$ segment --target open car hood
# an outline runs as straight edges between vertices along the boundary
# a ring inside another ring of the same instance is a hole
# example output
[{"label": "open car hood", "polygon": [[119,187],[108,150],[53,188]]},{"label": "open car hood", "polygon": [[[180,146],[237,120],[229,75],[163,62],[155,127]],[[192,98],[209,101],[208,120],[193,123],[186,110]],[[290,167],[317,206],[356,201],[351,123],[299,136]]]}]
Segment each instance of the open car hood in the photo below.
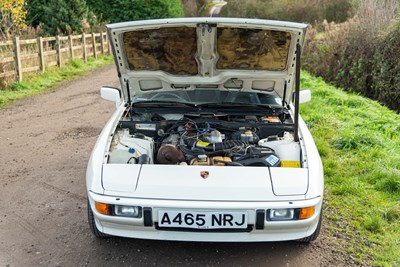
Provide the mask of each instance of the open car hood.
[{"label": "open car hood", "polygon": [[150,91],[193,90],[205,88],[219,90],[239,90],[243,92],[258,92],[277,95],[289,102],[295,80],[296,44],[303,45],[307,28],[306,24],[276,21],[230,18],[179,18],[128,22],[107,25],[121,86],[126,101],[128,96],[127,89],[129,84],[131,98]]}]

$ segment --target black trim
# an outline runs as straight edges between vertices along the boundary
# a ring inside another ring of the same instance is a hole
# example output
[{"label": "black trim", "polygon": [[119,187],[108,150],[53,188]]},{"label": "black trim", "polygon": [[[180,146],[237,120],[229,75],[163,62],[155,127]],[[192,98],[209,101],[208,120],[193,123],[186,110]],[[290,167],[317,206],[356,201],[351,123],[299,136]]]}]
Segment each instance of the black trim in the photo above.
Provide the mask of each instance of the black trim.
[{"label": "black trim", "polygon": [[299,141],[299,132],[298,134],[299,126],[299,105],[300,85],[300,70],[301,48],[302,48],[300,44],[297,44],[296,49],[296,64],[295,83],[296,90],[295,97],[295,108],[294,113],[295,111],[294,118],[295,122],[294,129],[294,141],[297,142]]},{"label": "black trim", "polygon": [[143,216],[144,226],[153,226],[152,213],[152,208],[148,207],[144,207],[143,210]]},{"label": "black trim", "polygon": [[217,27],[217,23],[199,22],[201,23],[197,23],[197,27],[201,27],[207,25],[205,26],[212,27]]},{"label": "black trim", "polygon": [[300,215],[301,209],[300,208],[296,208],[295,210],[294,208],[294,218],[295,220],[299,220],[300,219]]},{"label": "black trim", "polygon": [[254,225],[248,225],[247,228],[241,229],[206,229],[190,228],[170,227],[159,227],[158,223],[156,221],[155,226],[156,230],[167,231],[188,232],[208,232],[227,233],[233,233],[246,232],[250,232],[254,229]]},{"label": "black trim", "polygon": [[258,230],[260,230],[264,229],[265,214],[265,210],[257,210],[256,213],[256,224],[255,228]]}]

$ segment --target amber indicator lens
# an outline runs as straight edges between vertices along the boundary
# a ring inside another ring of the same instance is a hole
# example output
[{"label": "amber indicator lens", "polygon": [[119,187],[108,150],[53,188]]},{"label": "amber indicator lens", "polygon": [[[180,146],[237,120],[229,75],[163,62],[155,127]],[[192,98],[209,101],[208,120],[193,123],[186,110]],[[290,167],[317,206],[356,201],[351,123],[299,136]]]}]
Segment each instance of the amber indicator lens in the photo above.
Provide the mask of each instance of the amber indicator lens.
[{"label": "amber indicator lens", "polygon": [[313,216],[315,212],[315,207],[313,206],[311,207],[301,208],[300,210],[300,214],[299,219],[305,219],[309,218]]},{"label": "amber indicator lens", "polygon": [[100,213],[104,215],[108,215],[109,213],[109,208],[108,204],[101,203],[99,202],[95,202],[95,206],[97,211]]}]

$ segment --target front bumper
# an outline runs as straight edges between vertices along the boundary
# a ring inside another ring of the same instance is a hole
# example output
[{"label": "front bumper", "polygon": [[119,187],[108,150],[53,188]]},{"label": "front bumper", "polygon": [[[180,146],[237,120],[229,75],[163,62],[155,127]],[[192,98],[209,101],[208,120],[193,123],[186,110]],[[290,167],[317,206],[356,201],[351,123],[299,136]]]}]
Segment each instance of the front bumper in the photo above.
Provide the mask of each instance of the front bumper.
[{"label": "front bumper", "polygon": [[[308,200],[296,201],[256,202],[233,202],[177,200],[141,199],[113,197],[101,195],[89,192],[89,202],[93,212],[98,230],[104,233],[116,236],[146,239],[165,240],[188,241],[215,242],[246,242],[269,241],[283,241],[300,239],[312,235],[317,227],[322,205],[322,198],[320,197]],[[198,230],[158,230],[158,209],[167,209],[207,211],[246,211],[248,215],[248,229],[241,231],[233,231],[225,230],[209,232]],[[289,221],[268,221],[264,218],[261,222],[259,217],[257,221],[257,212],[273,208],[300,208],[316,206],[314,215],[308,219]],[[141,206],[146,212],[142,218],[129,218],[103,215],[97,212],[94,206],[94,201],[117,205],[124,205]]]}]

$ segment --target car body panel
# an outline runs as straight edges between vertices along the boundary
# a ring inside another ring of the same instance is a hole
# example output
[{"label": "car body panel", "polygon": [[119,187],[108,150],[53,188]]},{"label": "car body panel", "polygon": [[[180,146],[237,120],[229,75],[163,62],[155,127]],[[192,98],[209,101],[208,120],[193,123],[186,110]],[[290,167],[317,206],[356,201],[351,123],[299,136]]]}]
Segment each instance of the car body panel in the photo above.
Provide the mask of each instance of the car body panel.
[{"label": "car body panel", "polygon": [[108,153],[108,151],[110,144],[110,138],[115,130],[115,128],[118,123],[119,119],[125,110],[126,108],[124,102],[121,102],[120,106],[116,109],[110,118],[101,132],[93,149],[89,160],[86,172],[86,185],[88,189],[93,192],[100,193],[104,193],[104,189],[102,183],[102,166],[105,158]]},{"label": "car body panel", "polygon": [[[322,198],[320,197],[313,199],[298,201],[252,202],[238,201],[231,201],[227,202],[221,201],[193,201],[171,200],[144,199],[128,198],[117,198],[108,196],[89,193],[90,204],[94,206],[94,201],[105,203],[129,205],[135,205],[152,207],[152,214],[154,225],[143,227],[143,218],[136,219],[107,216],[100,214],[95,211],[97,227],[103,232],[112,235],[148,239],[204,242],[254,242],[277,241],[296,240],[310,235],[315,231],[321,211],[322,203]],[[177,210],[203,210],[248,211],[249,225],[255,225],[256,210],[272,208],[301,207],[305,206],[316,206],[316,211],[313,217],[306,220],[298,221],[290,221],[264,222],[264,229],[236,233],[232,232],[168,231],[155,230],[155,225],[159,220],[157,212],[160,209],[167,208]]]},{"label": "car body panel", "polygon": [[107,195],[107,191],[114,191],[113,194],[130,194],[134,193],[137,187],[138,180],[139,174],[141,170],[142,165],[130,164],[103,164],[102,175],[102,185]]},{"label": "car body panel", "polygon": [[[287,93],[285,97],[288,102],[294,85],[295,61],[295,50],[296,44],[304,44],[307,24],[251,19],[229,18],[180,18],[174,19],[150,20],[119,23],[107,25],[111,39],[115,61],[124,95],[127,101],[127,81],[130,85],[130,97],[134,96],[142,91],[159,90],[165,91],[180,88],[186,90],[201,85],[218,85],[217,90],[226,90],[230,88],[223,85],[233,79],[239,79],[244,81],[241,91],[270,91],[284,98],[283,84],[287,84],[286,89]],[[258,44],[250,37],[246,38],[238,34],[224,34],[234,36],[224,42],[226,48],[221,48],[222,44],[218,45],[218,29],[228,29],[255,30],[257,35],[264,34],[260,38],[266,38],[264,43]],[[252,53],[251,58],[257,62],[248,66],[261,66],[280,57],[283,50],[285,54],[282,66],[268,65],[264,67],[239,67],[245,51]],[[271,33],[288,34],[290,38],[289,46],[281,51],[278,48],[282,41],[278,39],[271,38]],[[181,31],[182,33],[167,39],[164,33],[159,33],[163,38],[157,36],[156,32],[165,29],[170,34]],[[239,47],[233,47],[228,44],[238,41],[245,42],[246,39],[250,40]],[[187,29],[193,29],[195,36],[189,38],[186,33]],[[159,42],[165,42],[156,47],[161,50],[157,52],[152,52],[155,48],[151,45]],[[192,38],[197,38],[192,43],[193,49],[185,50]],[[181,75],[179,73],[184,67],[194,69]],[[181,64],[176,67],[164,67],[171,65],[171,61]],[[131,69],[134,61],[139,61],[139,67]],[[262,50],[267,51],[265,60],[262,57]],[[168,54],[167,58],[160,60],[161,54]],[[237,64],[228,66],[229,62],[237,60]],[[164,39],[175,41],[169,45]],[[252,50],[245,48],[254,43]],[[223,58],[228,58],[224,62],[220,63]],[[171,73],[170,69],[179,69]],[[184,63],[188,61],[194,62],[192,64]],[[191,53],[195,53],[194,59]]]},{"label": "car body panel", "polygon": [[[161,199],[204,200],[221,201],[271,201],[276,200],[276,196],[282,195],[286,196],[286,200],[300,200],[305,198],[305,194],[308,186],[308,174],[306,169],[277,168],[243,167],[222,168],[218,166],[190,166],[168,165],[135,165],[113,164],[103,164],[103,186],[107,195],[112,195],[116,194],[126,197]],[[205,171],[209,173],[207,178],[202,178],[200,173]],[[289,183],[287,183],[288,177],[290,177]]]},{"label": "car body panel", "polygon": [[304,198],[304,194],[307,192],[308,186],[308,170],[300,168],[284,168],[269,168],[273,189],[274,195],[279,196],[288,196],[292,197],[295,195],[302,195]]},{"label": "car body panel", "polygon": [[[304,42],[307,25],[303,24],[262,20],[222,18],[183,18],[129,22],[107,25],[121,85],[121,96],[111,88],[103,89],[103,98],[116,102],[116,109],[98,138],[89,161],[86,176],[88,200],[89,219],[99,233],[125,237],[166,240],[228,242],[279,241],[307,238],[319,231],[324,187],[323,166],[312,136],[301,117],[295,114],[295,107],[291,102],[295,84],[297,55],[296,51]],[[163,222],[165,214],[175,215],[174,222],[182,216],[207,216],[227,220],[211,229],[186,224],[172,227]],[[113,209],[118,206],[139,209],[138,215],[121,216]],[[228,227],[231,214],[244,217],[245,227]],[[300,217],[300,209],[315,210],[308,218]],[[288,216],[275,220],[271,213],[287,211]],[[189,33],[187,50],[182,46],[184,33]],[[106,205],[107,209],[99,212],[95,203]],[[160,42],[159,50],[154,50],[153,41]],[[305,101],[311,98],[307,91]],[[239,51],[244,51],[241,58]]]}]

